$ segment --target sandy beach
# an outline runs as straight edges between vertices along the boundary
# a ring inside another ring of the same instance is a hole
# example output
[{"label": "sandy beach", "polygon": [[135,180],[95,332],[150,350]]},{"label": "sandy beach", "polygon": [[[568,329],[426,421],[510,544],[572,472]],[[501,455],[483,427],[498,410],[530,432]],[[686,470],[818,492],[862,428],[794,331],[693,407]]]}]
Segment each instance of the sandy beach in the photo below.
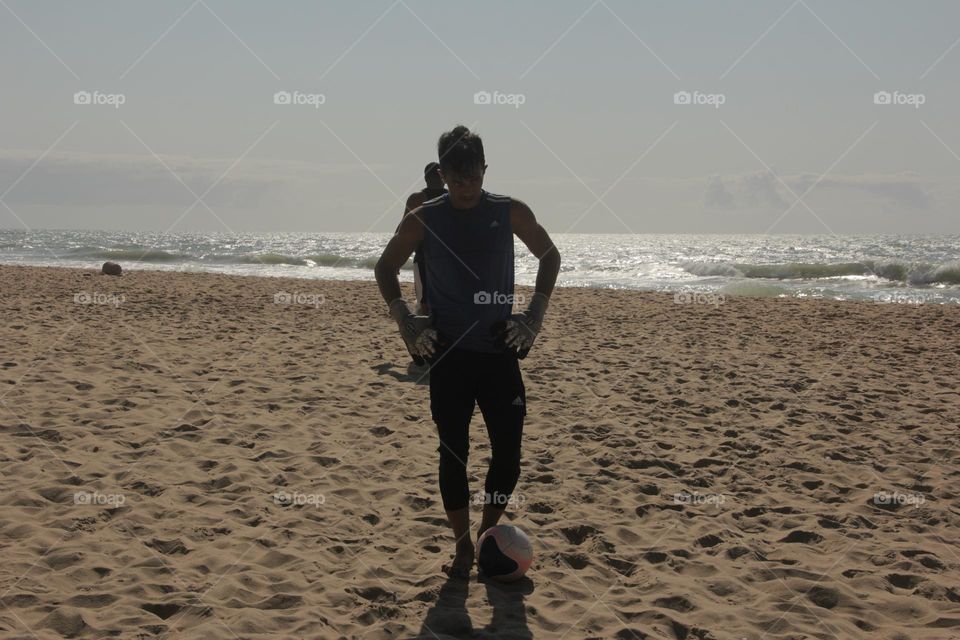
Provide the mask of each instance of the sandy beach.
[{"label": "sandy beach", "polygon": [[[4,638],[506,638],[827,639],[960,639],[960,452],[960,308],[954,305],[908,305],[739,297],[678,303],[672,294],[564,288],[555,291],[539,343],[523,363],[528,405],[521,480],[507,518],[530,534],[537,555],[526,580],[510,585],[447,583],[439,568],[453,553],[436,482],[437,443],[425,380],[407,370],[409,358],[374,284],[138,271],[111,278],[94,270],[0,266],[0,635]],[[480,489],[488,451],[479,411],[472,424],[471,490]]]}]

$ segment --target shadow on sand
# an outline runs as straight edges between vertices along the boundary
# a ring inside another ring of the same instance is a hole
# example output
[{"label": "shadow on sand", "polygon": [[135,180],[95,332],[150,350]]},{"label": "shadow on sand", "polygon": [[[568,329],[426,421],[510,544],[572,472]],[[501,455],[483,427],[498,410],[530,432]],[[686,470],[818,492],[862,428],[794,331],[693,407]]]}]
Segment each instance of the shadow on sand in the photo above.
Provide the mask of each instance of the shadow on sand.
[{"label": "shadow on sand", "polygon": [[446,581],[439,592],[437,600],[424,618],[418,639],[445,640],[482,639],[531,640],[533,636],[527,624],[525,597],[534,592],[534,584],[529,578],[525,577],[514,583],[501,583],[488,579],[478,579],[486,588],[487,600],[492,607],[492,618],[486,626],[475,630],[466,607],[466,602],[472,583],[452,578]]},{"label": "shadow on sand", "polygon": [[392,363],[386,363],[370,367],[380,375],[388,375],[401,382],[411,382],[420,385],[429,385],[429,375],[427,367],[420,367],[411,362],[404,365],[399,365]]}]

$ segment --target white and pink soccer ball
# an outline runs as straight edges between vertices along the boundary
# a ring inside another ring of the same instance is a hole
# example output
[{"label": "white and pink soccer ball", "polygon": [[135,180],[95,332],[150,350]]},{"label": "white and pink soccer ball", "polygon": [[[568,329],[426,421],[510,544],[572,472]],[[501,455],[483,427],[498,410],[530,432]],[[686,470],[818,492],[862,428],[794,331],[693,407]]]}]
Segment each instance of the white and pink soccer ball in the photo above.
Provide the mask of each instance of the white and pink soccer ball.
[{"label": "white and pink soccer ball", "polygon": [[479,539],[476,549],[478,566],[484,575],[498,581],[511,582],[521,579],[532,564],[533,554],[531,542],[527,535],[518,527],[511,525],[497,525],[484,532]]}]

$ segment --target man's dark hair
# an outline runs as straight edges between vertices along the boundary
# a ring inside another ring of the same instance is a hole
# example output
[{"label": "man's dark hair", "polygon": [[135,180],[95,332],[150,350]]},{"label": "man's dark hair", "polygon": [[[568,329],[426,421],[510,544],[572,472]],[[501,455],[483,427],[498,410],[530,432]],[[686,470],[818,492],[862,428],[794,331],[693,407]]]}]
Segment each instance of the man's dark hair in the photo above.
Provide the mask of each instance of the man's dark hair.
[{"label": "man's dark hair", "polygon": [[436,162],[430,162],[424,167],[424,171],[423,173],[425,181],[429,182],[433,179],[440,179],[437,171],[441,166]]},{"label": "man's dark hair", "polygon": [[463,125],[458,125],[453,129],[441,135],[438,142],[438,149],[439,163],[443,171],[464,174],[470,173],[478,168],[482,169],[486,163],[481,138]]}]

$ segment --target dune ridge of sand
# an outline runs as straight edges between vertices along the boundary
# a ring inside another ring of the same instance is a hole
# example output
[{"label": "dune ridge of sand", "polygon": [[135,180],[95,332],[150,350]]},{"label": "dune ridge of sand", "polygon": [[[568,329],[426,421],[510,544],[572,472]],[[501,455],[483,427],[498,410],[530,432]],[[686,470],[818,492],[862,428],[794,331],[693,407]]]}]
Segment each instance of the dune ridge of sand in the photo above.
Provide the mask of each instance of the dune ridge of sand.
[{"label": "dune ridge of sand", "polygon": [[[508,520],[527,530],[538,553],[528,580],[509,586],[445,583],[438,570],[452,550],[436,486],[436,446],[426,384],[406,371],[408,358],[373,284],[136,271],[115,278],[72,269],[0,266],[0,638],[555,638],[784,639],[813,638],[960,639],[960,584],[958,426],[960,422],[960,308],[729,297],[721,304],[676,304],[671,294],[558,288],[537,346],[523,365],[529,400],[522,476]],[[472,424],[471,489],[481,489],[487,449],[479,411]]]}]

